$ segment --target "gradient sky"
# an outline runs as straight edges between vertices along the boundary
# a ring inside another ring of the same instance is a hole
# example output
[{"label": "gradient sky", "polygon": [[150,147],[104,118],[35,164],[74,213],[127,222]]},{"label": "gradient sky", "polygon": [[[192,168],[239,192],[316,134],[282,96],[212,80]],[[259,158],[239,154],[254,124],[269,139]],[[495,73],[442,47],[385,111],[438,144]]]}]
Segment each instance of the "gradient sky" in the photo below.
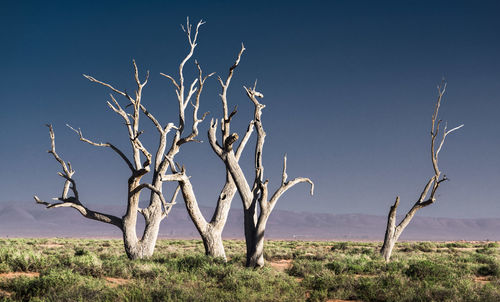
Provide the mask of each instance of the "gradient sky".
[{"label": "gradient sky", "polygon": [[[142,73],[150,69],[151,76],[142,101],[163,123],[177,120],[175,93],[169,81],[160,76],[160,72],[174,74],[187,49],[186,39],[179,26],[188,15],[194,23],[201,18],[207,22],[201,29],[196,57],[207,73],[213,71],[225,76],[243,41],[247,49],[230,87],[229,102],[240,107],[232,129],[242,133],[251,117],[251,105],[241,88],[257,79],[266,104],[263,119],[267,134],[264,157],[265,171],[274,189],[280,181],[281,157],[288,152],[288,177],[307,176],[316,182],[316,194],[311,198],[305,185],[294,187],[277,205],[278,209],[312,212],[386,214],[396,195],[401,195],[400,214],[413,204],[432,172],[429,149],[430,122],[439,82],[444,75],[449,84],[442,106],[441,118],[453,126],[464,123],[465,127],[449,137],[441,154],[440,168],[451,180],[441,186],[436,204],[421,210],[418,215],[448,217],[500,217],[500,2],[490,1],[275,1],[271,3],[252,1],[4,1],[0,5],[0,56],[1,60],[0,161],[0,202],[33,202],[32,194],[48,199],[61,193],[62,181],[56,174],[60,166],[45,152],[50,146],[45,122],[54,124],[59,155],[73,163],[82,200],[92,205],[125,203],[128,172],[126,166],[109,149],[100,149],[81,143],[65,124],[81,127],[87,137],[99,141],[110,141],[128,150],[125,130],[119,117],[107,108],[108,90],[84,80],[82,72],[129,91],[134,89],[131,60],[135,58]],[[223,183],[224,167],[206,143],[186,145],[177,160],[185,165],[192,178],[201,205],[212,206]],[[212,112],[208,118],[221,115],[218,82],[213,78],[207,82],[200,110]],[[148,146],[155,147],[156,133],[147,119],[142,119]],[[245,170],[250,173],[252,154],[246,151]],[[200,138],[206,141],[207,120],[200,127]],[[194,76],[192,61],[186,68],[188,77]],[[241,207],[239,197],[232,206]]]}]

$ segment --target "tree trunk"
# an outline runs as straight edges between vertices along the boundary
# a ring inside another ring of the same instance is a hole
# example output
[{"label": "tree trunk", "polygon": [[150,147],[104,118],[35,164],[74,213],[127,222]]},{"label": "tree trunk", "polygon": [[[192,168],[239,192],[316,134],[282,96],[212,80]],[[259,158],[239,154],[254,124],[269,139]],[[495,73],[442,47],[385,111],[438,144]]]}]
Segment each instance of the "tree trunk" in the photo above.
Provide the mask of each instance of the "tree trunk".
[{"label": "tree trunk", "polygon": [[144,233],[142,239],[138,240],[135,229],[137,225],[133,224],[125,225],[125,219],[124,222],[123,237],[124,241],[124,245],[126,253],[129,259],[133,260],[147,258],[152,256],[154,251],[159,231],[159,228],[161,219],[152,219],[151,221],[147,221]]},{"label": "tree trunk", "polygon": [[[265,263],[264,256],[264,248],[265,230],[267,222],[270,212],[265,209],[263,211],[261,207],[261,211],[258,216],[258,221],[256,215],[251,215],[251,212],[249,210],[248,218],[252,217],[251,223],[248,224],[249,228],[248,233],[251,237],[246,237],[247,247],[247,261],[246,266],[254,268],[263,267]],[[256,219],[257,223],[255,224]],[[244,224],[247,226],[247,223]]]},{"label": "tree trunk", "polygon": [[[145,226],[142,238],[139,240],[136,233],[137,217],[139,201],[139,194],[136,194],[129,197],[127,211],[123,219],[123,235],[125,251],[129,259],[133,260],[147,258],[152,256],[154,251],[159,231],[160,224],[162,220],[161,202],[157,196],[151,193],[151,201],[149,206],[141,211],[145,221]],[[129,192],[133,192],[133,188],[136,188],[140,180],[136,179],[130,183]]]},{"label": "tree trunk", "polygon": [[256,249],[257,229],[256,224],[256,220],[255,203],[248,209],[244,209],[244,229],[245,233],[246,253],[246,267],[255,267],[256,261],[257,260],[254,256]]},{"label": "tree trunk", "polygon": [[252,253],[249,258],[249,265],[246,266],[257,268],[258,267],[263,267],[265,263],[264,258],[264,246],[265,230],[267,222],[269,215],[262,213],[259,215],[259,219],[255,234],[254,241],[254,248]]},{"label": "tree trunk", "polygon": [[210,227],[206,231],[200,234],[202,238],[205,249],[205,255],[216,258],[220,258],[225,261],[227,260],[223,244],[221,231],[216,230]]},{"label": "tree trunk", "polygon": [[397,241],[395,237],[390,237],[388,238],[386,237],[383,245],[380,252],[381,254],[384,258],[386,262],[389,262],[392,252],[393,249],[396,242]]},{"label": "tree trunk", "polygon": [[222,231],[226,222],[232,200],[237,190],[235,185],[228,171],[225,185],[219,195],[217,203],[217,207],[211,220],[208,224],[199,208],[195,194],[191,183],[187,177],[186,177],[179,181],[180,186],[183,196],[187,211],[202,239],[205,249],[206,256],[221,258],[225,261],[227,260],[223,246],[222,235]]},{"label": "tree trunk", "polygon": [[380,251],[380,253],[384,258],[386,262],[389,262],[390,257],[392,253],[393,248],[397,240],[396,234],[396,216],[397,208],[399,204],[400,200],[399,196],[397,196],[394,205],[390,209],[388,216],[386,231],[383,245]]},{"label": "tree trunk", "polygon": [[247,262],[246,266],[249,267],[256,268],[263,267],[265,263],[264,258],[263,252],[264,250],[264,245],[263,243],[264,239],[262,238],[258,244],[254,247],[254,251],[251,255],[247,255]]}]

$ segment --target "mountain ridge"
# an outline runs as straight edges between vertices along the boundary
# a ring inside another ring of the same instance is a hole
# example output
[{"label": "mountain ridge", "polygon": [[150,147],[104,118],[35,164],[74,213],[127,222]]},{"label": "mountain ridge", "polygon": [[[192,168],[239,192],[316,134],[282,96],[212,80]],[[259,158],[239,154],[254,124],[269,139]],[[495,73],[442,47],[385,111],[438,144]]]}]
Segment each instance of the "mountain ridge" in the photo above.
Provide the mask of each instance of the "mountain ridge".
[{"label": "mountain ridge", "polygon": [[[298,212],[283,210],[276,210],[271,214],[266,232],[266,239],[305,240],[383,240],[386,224],[386,216],[367,214],[338,214]],[[122,234],[116,227],[82,217],[76,210],[68,208],[48,209],[34,203],[20,202],[0,203],[0,237],[98,237],[121,238]],[[437,241],[460,240],[500,240],[500,218],[481,218],[469,219],[416,216],[402,235],[401,240],[428,240]],[[161,225],[159,238],[200,238],[183,204],[178,204],[171,212]],[[243,214],[241,209],[231,209],[223,234],[223,238],[243,239]],[[94,205],[93,209],[120,216],[124,210],[122,206],[112,205]],[[210,218],[213,212],[213,208],[207,207],[200,207],[205,218]],[[142,220],[138,225],[139,231],[143,224]]]}]

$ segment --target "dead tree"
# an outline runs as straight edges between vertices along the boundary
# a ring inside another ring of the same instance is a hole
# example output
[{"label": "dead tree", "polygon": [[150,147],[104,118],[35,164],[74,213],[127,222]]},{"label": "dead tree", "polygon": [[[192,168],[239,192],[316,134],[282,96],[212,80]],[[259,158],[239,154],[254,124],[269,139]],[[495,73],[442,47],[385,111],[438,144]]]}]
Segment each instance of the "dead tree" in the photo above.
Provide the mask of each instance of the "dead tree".
[{"label": "dead tree", "polygon": [[[262,161],[262,154],[266,134],[262,125],[261,115],[265,105],[259,102],[257,98],[263,98],[263,94],[257,91],[255,84],[253,88],[244,87],[247,95],[255,107],[253,119],[250,123],[242,141],[235,153],[233,146],[239,137],[237,133],[229,134],[229,122],[236,112],[228,113],[227,100],[224,93],[221,95],[224,112],[221,122],[222,134],[222,145],[216,139],[217,121],[212,119],[209,131],[209,140],[213,150],[225,163],[235,183],[243,203],[244,213],[244,223],[246,246],[246,267],[260,267],[264,265],[264,234],[268,218],[280,197],[289,189],[299,183],[306,182],[311,185],[311,195],[313,194],[314,184],[309,178],[300,177],[287,181],[286,164],[286,154],[284,158],[281,185],[270,197],[268,190],[268,180],[264,180],[264,167]],[[238,162],[242,145],[244,145],[253,131],[256,127],[257,137],[254,156],[255,175],[251,188]],[[222,80],[219,80],[224,92],[226,87]]]},{"label": "dead tree", "polygon": [[[75,172],[70,163],[61,159],[55,149],[55,137],[51,124],[49,128],[52,149],[48,151],[61,164],[63,172],[58,173],[65,181],[61,197],[53,198],[59,202],[52,203],[46,202],[34,195],[36,202],[47,206],[47,208],[70,207],[77,209],[84,217],[112,224],[122,230],[125,250],[129,259],[138,259],[151,256],[154,250],[159,229],[160,223],[167,216],[175,201],[178,190],[175,191],[171,200],[167,202],[162,191],[160,176],[164,164],[163,153],[167,133],[175,127],[171,122],[165,126],[161,126],[154,116],[149,113],[141,102],[143,89],[148,81],[149,72],[144,82],[140,82],[138,69],[134,60],[134,76],[137,86],[134,97],[90,76],[84,75],[89,80],[108,87],[114,92],[125,97],[130,104],[123,108],[111,93],[110,96],[111,101],[106,102],[108,106],[123,119],[128,135],[131,146],[133,157],[131,161],[125,153],[109,142],[105,143],[98,143],[85,138],[81,130],[69,127],[77,133],[81,141],[97,147],[105,147],[109,148],[119,155],[130,169],[131,174],[128,179],[127,194],[127,209],[125,215],[121,218],[106,214],[95,212],[87,208],[80,199],[73,176]],[[154,163],[152,155],[141,142],[140,137],[143,132],[139,130],[141,111],[153,121],[163,135],[160,138],[160,143]],[[151,191],[149,206],[143,209],[139,208],[139,202],[140,194],[144,188]],[[137,213],[141,213],[144,217],[146,224],[142,238],[138,238],[136,233]],[[151,164],[154,164],[153,170],[153,183],[141,183],[142,178],[151,171]],[[132,107],[132,113],[127,113],[127,107]]]},{"label": "dead tree", "polygon": [[[152,255],[158,234],[160,222],[167,216],[180,189],[184,198],[187,210],[202,238],[207,256],[226,258],[221,236],[232,200],[237,190],[230,174],[226,170],[226,182],[218,198],[216,209],[210,222],[207,222],[200,211],[192,185],[184,167],[180,168],[174,158],[180,151],[182,145],[189,142],[197,142],[198,126],[205,118],[207,113],[199,117],[200,98],[205,82],[214,73],[204,76],[200,65],[195,61],[199,76],[187,88],[184,77],[184,67],[192,57],[197,44],[199,29],[204,22],[200,21],[193,30],[188,18],[186,26],[182,27],[188,38],[189,52],[179,65],[178,79],[166,74],[160,73],[173,83],[177,97],[179,121],[177,127],[172,123],[163,126],[146,108],[141,102],[142,90],[147,81],[140,82],[137,66],[134,61],[135,79],[138,87],[134,99],[126,92],[115,88],[109,84],[85,75],[89,80],[109,88],[113,92],[126,98],[131,103],[122,108],[112,94],[108,106],[123,118],[128,131],[133,153],[133,164],[123,152],[110,143],[96,143],[83,137],[81,130],[70,128],[76,132],[82,141],[98,147],[109,147],[123,159],[132,171],[132,175],[129,179],[127,207],[127,213],[121,218],[110,215],[94,212],[83,206],[79,199],[75,181],[72,177],[74,173],[70,165],[65,163],[55,152],[55,144],[54,135],[51,127],[52,150],[50,151],[63,167],[63,172],[59,174],[66,180],[62,196],[58,199],[60,203],[46,203],[35,196],[35,200],[49,208],[58,207],[74,207],[86,217],[113,224],[122,230],[126,253],[132,259],[147,257]],[[159,142],[154,158],[140,141],[139,121],[141,114],[147,116],[155,126],[159,134]],[[163,182],[177,182],[178,186],[169,202],[163,197]],[[146,225],[142,238],[138,239],[136,233],[137,211],[145,217]],[[143,209],[139,208],[140,192],[144,189],[149,189],[151,193],[148,207]],[[235,63],[231,68],[225,83],[227,91],[234,70],[238,64],[244,49],[242,48]],[[186,110],[189,104],[193,106],[191,130],[186,126]],[[141,183],[142,176],[152,172],[152,183]],[[167,135],[172,129],[176,131],[167,149]],[[245,142],[240,145],[238,159],[243,150]],[[126,111],[129,106],[133,109],[133,114]],[[70,187],[74,195],[68,197]],[[146,158],[143,164],[140,157]],[[229,132],[229,120],[226,126]],[[166,173],[170,169],[171,173]]]},{"label": "dead tree", "polygon": [[[134,60],[134,76],[137,87],[134,98],[126,92],[118,89],[107,83],[98,80],[93,77],[84,75],[89,80],[109,88],[112,92],[125,98],[130,103],[123,108],[111,93],[110,99],[107,103],[108,107],[121,117],[127,130],[132,152],[132,160],[113,144],[109,143],[97,143],[84,137],[81,130],[72,129],[79,135],[80,140],[97,147],[108,147],[118,154],[130,169],[132,175],[128,178],[127,201],[127,209],[125,215],[120,218],[105,214],[94,212],[85,207],[79,198],[75,180],[72,178],[74,171],[69,163],[64,162],[55,151],[55,145],[54,134],[51,126],[49,126],[53,148],[49,151],[61,165],[64,171],[58,174],[65,179],[63,193],[56,203],[45,202],[35,196],[37,202],[45,205],[49,208],[64,207],[72,207],[78,210],[85,217],[112,224],[120,228],[123,234],[125,251],[130,259],[137,259],[152,256],[158,235],[160,223],[167,216],[175,202],[176,197],[180,189],[179,185],[168,202],[165,198],[163,191],[163,181],[169,181],[169,177],[166,173],[169,166],[173,161],[173,156],[178,153],[181,145],[195,140],[198,133],[197,126],[206,117],[198,118],[199,97],[203,88],[203,81],[196,87],[199,79],[194,80],[186,93],[183,72],[184,65],[191,57],[196,46],[196,39],[200,22],[193,38],[189,26],[187,32],[190,48],[188,55],[182,61],[179,68],[179,82],[177,86],[177,93],[179,104],[179,126],[170,123],[163,125],[150,113],[142,103],[142,92],[148,80],[149,71],[144,82],[140,82],[138,69]],[[159,142],[154,157],[142,143],[140,137],[144,132],[138,129],[141,114],[146,115],[155,126],[159,134]],[[196,92],[196,100],[193,106],[193,124],[189,133],[185,135],[185,110]],[[141,238],[137,237],[136,231],[137,217],[138,213],[142,214],[145,220],[145,228]],[[140,193],[145,189],[150,191],[149,205],[145,208],[139,208]],[[167,135],[173,128],[175,132],[170,149],[167,150]],[[151,183],[142,182],[142,178],[148,173],[152,173],[152,179]],[[73,196],[68,196],[70,188]]]},{"label": "dead tree", "polygon": [[387,226],[383,245],[380,251],[387,263],[389,261],[395,244],[403,231],[410,222],[418,210],[432,204],[436,201],[436,193],[441,184],[448,179],[444,174],[441,178],[441,172],[438,166],[438,156],[444,144],[447,135],[463,127],[463,124],[450,130],[447,129],[447,125],[445,124],[439,144],[436,141],[439,134],[439,128],[442,121],[437,119],[442,99],[446,89],[446,83],[442,82],[438,87],[438,96],[432,117],[432,125],[430,134],[431,142],[430,148],[431,152],[431,160],[434,173],[427,182],[418,199],[399,224],[396,227],[396,213],[400,200],[399,196],[397,196],[394,204],[390,209],[388,216]]},{"label": "dead tree", "polygon": [[[178,182],[180,186],[187,210],[199,233],[204,243],[205,251],[208,256],[217,257],[226,260],[225,252],[222,239],[222,232],[225,225],[231,204],[236,193],[237,189],[232,177],[226,168],[226,178],[225,183],[218,197],[215,211],[210,221],[206,221],[199,208],[195,192],[189,178],[186,174],[185,169],[179,171],[173,163],[170,167],[172,172],[170,179]],[[223,90],[221,96],[225,105],[226,94],[234,72],[240,61],[242,55],[245,49],[243,45],[234,64],[230,67],[228,76],[224,82],[219,77],[219,81],[223,84]],[[230,122],[236,111],[228,115],[227,106],[224,106],[225,120],[223,134],[224,138],[230,135]],[[251,133],[249,133],[239,146],[234,160],[238,161]],[[202,81],[200,68],[200,82]],[[174,85],[177,85],[174,80]]]}]

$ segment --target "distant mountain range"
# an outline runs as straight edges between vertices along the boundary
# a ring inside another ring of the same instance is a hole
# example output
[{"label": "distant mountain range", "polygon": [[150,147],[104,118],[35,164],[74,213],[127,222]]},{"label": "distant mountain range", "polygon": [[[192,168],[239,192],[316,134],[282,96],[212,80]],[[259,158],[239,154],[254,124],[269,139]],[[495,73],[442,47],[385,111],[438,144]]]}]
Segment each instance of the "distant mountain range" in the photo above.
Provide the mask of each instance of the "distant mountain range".
[{"label": "distant mountain range", "polygon": [[[382,240],[384,235],[387,217],[383,216],[360,214],[327,214],[274,210],[267,224],[266,239],[327,240]],[[84,218],[76,210],[66,208],[48,209],[33,202],[18,202],[0,203],[0,237],[114,237],[121,238],[121,233],[116,227]],[[461,219],[421,217],[417,215],[402,235],[401,240],[500,240],[500,218],[482,219]],[[160,238],[200,238],[189,217],[183,204],[181,203],[174,207],[168,218],[163,222],[160,231]],[[241,209],[231,209],[223,235],[226,238],[243,238],[243,214]],[[92,209],[121,216],[124,211],[122,206],[93,206]],[[207,219],[211,218],[214,209],[203,206],[202,211]]]}]

